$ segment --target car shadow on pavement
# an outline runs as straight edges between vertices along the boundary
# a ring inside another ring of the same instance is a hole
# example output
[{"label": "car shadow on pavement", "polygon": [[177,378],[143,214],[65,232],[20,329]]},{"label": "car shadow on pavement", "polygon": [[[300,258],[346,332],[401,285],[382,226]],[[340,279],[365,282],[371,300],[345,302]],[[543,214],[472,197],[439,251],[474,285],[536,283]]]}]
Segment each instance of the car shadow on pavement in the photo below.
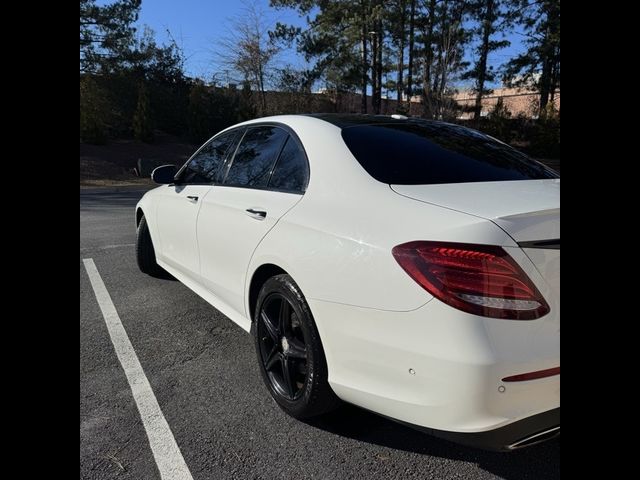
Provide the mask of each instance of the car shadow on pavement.
[{"label": "car shadow on pavement", "polygon": [[150,275],[150,276],[161,280],[178,281],[175,277],[165,270],[148,274]]},{"label": "car shadow on pavement", "polygon": [[474,463],[484,470],[505,479],[512,480],[527,478],[538,479],[543,478],[547,479],[560,478],[560,446],[559,437],[537,445],[511,452],[491,452],[464,446],[431,436],[354,406],[344,405],[337,411],[306,421],[308,425],[342,436],[393,449],[415,453]]}]

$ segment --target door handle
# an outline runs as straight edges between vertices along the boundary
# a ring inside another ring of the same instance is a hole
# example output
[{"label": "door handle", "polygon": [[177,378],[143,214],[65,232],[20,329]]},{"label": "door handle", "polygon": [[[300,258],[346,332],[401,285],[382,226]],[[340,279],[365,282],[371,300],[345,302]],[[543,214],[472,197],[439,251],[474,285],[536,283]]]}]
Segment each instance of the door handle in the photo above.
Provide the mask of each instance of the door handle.
[{"label": "door handle", "polygon": [[194,203],[198,201],[199,197],[197,196],[187,196],[187,199],[190,201]]},{"label": "door handle", "polygon": [[246,208],[247,215],[248,215],[252,218],[259,220],[263,220],[266,218],[267,212],[263,210],[258,210],[251,208],[247,209]]}]

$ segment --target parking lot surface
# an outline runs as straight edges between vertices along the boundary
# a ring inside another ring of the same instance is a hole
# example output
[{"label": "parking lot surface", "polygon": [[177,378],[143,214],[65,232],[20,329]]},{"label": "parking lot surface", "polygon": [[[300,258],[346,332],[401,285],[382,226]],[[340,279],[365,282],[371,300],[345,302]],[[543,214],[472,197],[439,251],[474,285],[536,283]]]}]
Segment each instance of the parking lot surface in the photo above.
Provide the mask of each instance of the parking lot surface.
[{"label": "parking lot surface", "polygon": [[134,206],[145,191],[138,188],[84,189],[80,192],[80,471],[81,479],[162,479],[148,435],[121,360],[83,259],[92,259],[137,359],[192,479],[494,479],[559,479],[560,439],[509,454],[485,452],[436,439],[355,407],[347,406],[329,416],[304,423],[289,417],[272,401],[260,377],[251,336],[179,282],[145,276],[136,267],[134,251],[135,234]]}]

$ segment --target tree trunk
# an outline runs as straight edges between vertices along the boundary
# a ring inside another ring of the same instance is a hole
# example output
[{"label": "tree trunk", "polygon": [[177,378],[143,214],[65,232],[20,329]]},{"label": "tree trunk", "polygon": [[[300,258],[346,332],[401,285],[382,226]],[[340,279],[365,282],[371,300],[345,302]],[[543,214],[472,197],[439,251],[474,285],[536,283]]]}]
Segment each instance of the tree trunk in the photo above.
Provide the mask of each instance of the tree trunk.
[{"label": "tree trunk", "polygon": [[552,72],[551,81],[550,102],[555,105],[554,103],[555,99],[555,95],[558,84],[558,79],[560,64],[559,54],[555,52],[554,58],[554,62]]},{"label": "tree trunk", "polygon": [[440,18],[440,35],[437,44],[437,69],[434,76],[435,76],[432,94],[433,99],[432,114],[432,118],[438,119],[441,109],[441,93],[444,89],[445,72],[447,67],[446,50],[446,36],[447,16],[448,12],[447,5],[447,0],[444,0],[443,12]]},{"label": "tree trunk", "polygon": [[407,85],[406,89],[408,101],[408,109],[409,115],[411,112],[412,83],[413,77],[414,44],[415,11],[416,0],[411,0],[410,14],[409,25],[409,41],[408,62]]},{"label": "tree trunk", "polygon": [[486,11],[484,17],[482,37],[482,42],[480,48],[480,56],[477,67],[477,73],[476,86],[477,90],[474,111],[474,119],[479,120],[481,116],[482,106],[482,97],[484,93],[484,86],[486,77],[487,61],[490,44],[490,37],[493,26],[493,20],[494,0],[485,0]]},{"label": "tree trunk", "polygon": [[431,104],[432,97],[431,86],[432,77],[431,76],[433,60],[433,36],[436,0],[430,0],[428,10],[428,20],[427,29],[425,37],[425,62],[423,70],[423,116],[426,118],[433,118],[433,110]]},{"label": "tree trunk", "polygon": [[542,113],[546,107],[548,103],[551,89],[550,87],[551,79],[551,67],[552,67],[550,59],[546,58],[543,63],[543,66],[540,79],[540,113]]},{"label": "tree trunk", "polygon": [[379,17],[376,23],[377,34],[376,36],[378,44],[377,49],[377,84],[377,109],[376,114],[380,114],[381,110],[382,96],[381,98],[382,88],[382,61],[384,33],[382,27],[382,21]]},{"label": "tree trunk", "polygon": [[264,87],[264,75],[262,65],[258,65],[258,86],[260,91],[261,101],[261,115],[265,115],[266,113],[266,99]]},{"label": "tree trunk", "polygon": [[[550,91],[551,74],[552,64],[551,53],[549,47],[545,47],[542,60],[542,69],[539,82],[540,98],[540,114],[542,114],[545,109],[549,99]],[[549,36],[549,29],[548,26],[545,35],[545,41]]]},{"label": "tree trunk", "polygon": [[546,107],[555,85],[554,79],[555,75],[553,71],[555,66],[557,57],[556,50],[553,40],[557,34],[556,29],[556,23],[550,19],[559,14],[557,5],[554,3],[548,3],[545,10],[547,26],[545,30],[544,41],[545,47],[542,56],[542,70],[540,80],[540,114]]},{"label": "tree trunk", "polygon": [[448,50],[446,47],[444,35],[442,38],[443,45],[440,49],[439,54],[440,71],[439,72],[440,78],[436,92],[437,100],[436,104],[435,119],[441,119],[444,101],[444,94],[446,86],[448,65],[449,63]]},{"label": "tree trunk", "polygon": [[361,87],[362,91],[361,108],[361,113],[367,113],[367,82],[368,71],[367,48],[367,33],[366,10],[366,0],[361,0],[361,8],[362,6],[361,15],[362,29],[361,33],[362,51],[362,63],[361,67],[362,71]]},{"label": "tree trunk", "polygon": [[372,35],[371,46],[372,53],[371,64],[371,74],[372,96],[372,105],[373,113],[376,113],[377,107],[376,102],[377,104],[377,42],[376,35]]},{"label": "tree trunk", "polygon": [[[547,46],[544,50],[542,61],[542,69],[539,83],[540,87],[540,113],[542,113],[548,103],[551,88],[550,87],[552,75],[553,59],[553,47]],[[550,29],[548,26],[545,32],[545,44],[548,44],[548,39],[550,35]]]},{"label": "tree trunk", "polygon": [[448,107],[446,95],[449,77],[449,71],[452,65],[455,65],[458,60],[458,50],[457,50],[463,13],[462,3],[454,3],[454,8],[453,12],[449,12],[447,7],[448,1],[444,0],[444,10],[445,14],[442,18],[442,30],[443,34],[441,40],[442,45],[439,46],[440,69],[440,82],[439,87],[436,91],[438,96],[437,111],[437,119],[444,119],[447,113],[446,108]]},{"label": "tree trunk", "polygon": [[400,30],[398,58],[397,86],[397,109],[402,111],[403,97],[403,84],[404,62],[405,36],[405,17],[406,9],[405,0],[400,0]]}]

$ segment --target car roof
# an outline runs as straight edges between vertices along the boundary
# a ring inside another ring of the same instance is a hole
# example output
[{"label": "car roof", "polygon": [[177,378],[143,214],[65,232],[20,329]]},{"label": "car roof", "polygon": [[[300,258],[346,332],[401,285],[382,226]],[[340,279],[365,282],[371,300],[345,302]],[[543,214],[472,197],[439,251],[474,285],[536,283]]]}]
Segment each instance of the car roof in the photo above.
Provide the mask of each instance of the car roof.
[{"label": "car roof", "polygon": [[348,128],[360,126],[408,125],[453,126],[464,128],[464,127],[446,122],[437,120],[426,119],[419,117],[409,117],[395,114],[391,115],[328,113],[304,113],[302,114],[289,114],[255,118],[233,125],[222,131],[230,130],[229,129],[263,123],[273,122],[286,124],[292,127],[301,126],[300,121],[308,120],[319,121],[333,126],[341,130]]},{"label": "car roof", "polygon": [[313,117],[330,123],[342,129],[356,126],[369,125],[373,125],[418,123],[441,124],[446,123],[414,117],[408,117],[401,115],[385,115],[363,114],[322,113],[315,113],[311,114],[303,114],[303,116]]}]

